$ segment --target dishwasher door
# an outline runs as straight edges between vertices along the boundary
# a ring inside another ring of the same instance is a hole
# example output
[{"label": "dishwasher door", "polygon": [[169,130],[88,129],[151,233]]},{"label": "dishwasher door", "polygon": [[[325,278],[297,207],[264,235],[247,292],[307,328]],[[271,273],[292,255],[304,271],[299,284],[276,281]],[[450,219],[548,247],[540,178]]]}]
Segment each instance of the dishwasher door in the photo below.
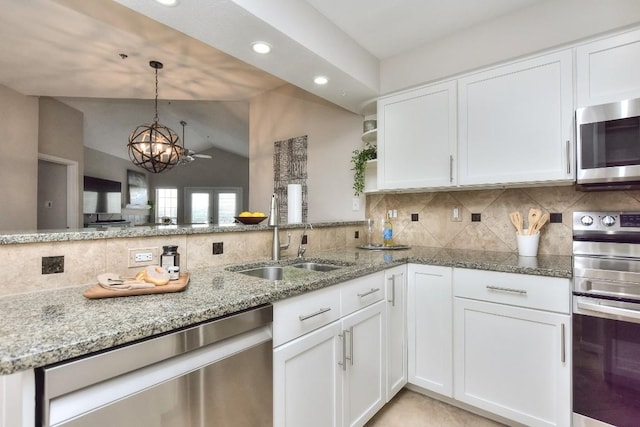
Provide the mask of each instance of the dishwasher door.
[{"label": "dishwasher door", "polygon": [[[41,418],[39,426],[128,426],[137,427],[272,426],[272,337],[270,321],[257,327],[254,323],[255,309],[244,313],[186,330],[65,364],[43,369],[40,378],[42,385]],[[142,367],[110,366],[139,359],[146,360],[148,355],[136,354],[141,351],[176,352],[176,347],[178,354]],[[103,379],[94,373],[113,369],[128,371],[119,375]],[[66,383],[76,383],[78,377],[85,377],[90,384],[85,386],[73,385],[71,391]],[[272,306],[260,308],[268,311],[268,316],[272,316]],[[65,378],[64,384],[56,383]],[[131,352],[139,344],[143,345]]]}]

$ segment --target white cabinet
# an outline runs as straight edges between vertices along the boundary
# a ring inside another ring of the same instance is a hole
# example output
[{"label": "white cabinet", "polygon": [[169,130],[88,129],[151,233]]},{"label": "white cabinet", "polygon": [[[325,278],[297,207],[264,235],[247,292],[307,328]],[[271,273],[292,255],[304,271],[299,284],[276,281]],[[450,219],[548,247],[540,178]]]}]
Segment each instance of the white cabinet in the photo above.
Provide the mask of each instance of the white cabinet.
[{"label": "white cabinet", "polygon": [[342,373],[336,361],[336,355],[340,353],[341,342],[337,336],[342,333],[339,321],[331,324],[281,346],[275,349],[273,361],[274,365],[274,426],[296,426],[337,427],[342,425]]},{"label": "white cabinet", "polygon": [[35,379],[33,370],[27,370],[8,375],[0,376],[0,427],[31,426],[35,425]]},{"label": "white cabinet", "polygon": [[[571,377],[570,354],[570,322],[569,309],[570,285],[569,280],[539,277],[539,283],[535,284],[536,276],[454,269],[454,398],[460,401],[529,426],[569,426],[571,417],[570,382]],[[541,300],[558,296],[562,303],[549,299],[549,307],[539,306]],[[550,311],[560,309],[562,313]]]},{"label": "white cabinet", "polygon": [[387,323],[386,327],[387,345],[386,361],[387,359],[386,400],[389,401],[407,382],[407,354],[406,309],[406,296],[407,268],[405,264],[385,271],[387,311]]},{"label": "white cabinet", "polygon": [[[380,272],[320,290],[274,303],[274,426],[362,426],[386,403],[386,302],[384,298],[384,273]],[[328,323],[337,310],[337,319]],[[336,295],[340,305],[335,308]]]},{"label": "white cabinet", "polygon": [[601,104],[640,97],[640,75],[637,71],[640,66],[640,30],[636,30],[583,45],[576,48],[577,103],[578,107]]},{"label": "white cabinet", "polygon": [[[385,381],[385,354],[386,350],[385,323],[385,302],[381,301],[371,306],[356,312],[343,319],[342,323],[343,345],[344,352],[342,361],[344,398],[343,403],[343,426],[362,426],[386,404]],[[308,425],[305,423],[296,425]]]},{"label": "white cabinet", "polygon": [[456,81],[451,81],[401,93],[379,99],[377,107],[378,119],[378,172],[377,187],[382,190],[415,188],[444,187],[455,185],[456,125]]},{"label": "white cabinet", "polygon": [[575,176],[573,156],[573,120],[572,55],[570,49],[560,52],[510,64],[470,75],[459,79],[458,95],[459,145],[458,179],[461,186],[558,181],[573,181]]},{"label": "white cabinet", "polygon": [[446,267],[408,264],[408,271],[407,319],[408,325],[408,379],[410,383],[441,394],[451,398],[453,390],[452,345],[452,268]]}]

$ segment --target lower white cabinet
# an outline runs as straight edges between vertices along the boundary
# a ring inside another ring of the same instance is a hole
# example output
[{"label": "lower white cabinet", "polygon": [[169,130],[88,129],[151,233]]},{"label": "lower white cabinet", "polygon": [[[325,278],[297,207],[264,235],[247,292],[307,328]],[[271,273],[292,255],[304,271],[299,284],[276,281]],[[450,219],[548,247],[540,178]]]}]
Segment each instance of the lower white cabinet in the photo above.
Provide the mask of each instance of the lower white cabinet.
[{"label": "lower white cabinet", "polygon": [[408,325],[408,379],[410,383],[446,396],[451,397],[453,388],[452,350],[452,268],[448,267],[408,264],[408,273],[407,317]]},{"label": "lower white cabinet", "polygon": [[[339,288],[343,305],[339,319],[280,345],[274,349],[274,426],[319,426],[363,426],[386,402],[386,302],[384,298],[384,273],[379,273],[334,286]],[[280,309],[288,313],[294,313],[298,304],[303,310],[295,317],[289,316],[292,322],[303,322],[313,318],[308,318],[309,301],[313,301],[317,291],[274,303],[274,337],[278,335],[276,330],[288,326],[277,321]],[[329,307],[320,306],[310,312],[316,318],[328,315],[323,310]]]},{"label": "lower white cabinet", "polygon": [[33,370],[27,370],[8,375],[0,376],[0,427],[31,426],[35,425],[35,379]]},{"label": "lower white cabinet", "polygon": [[[529,426],[570,426],[571,414],[570,386],[571,370],[569,297],[570,285],[569,280],[460,269],[454,269],[454,399]],[[540,305],[543,296],[549,297],[549,307],[531,308]],[[549,310],[559,308],[558,301],[566,301],[560,314]]]},{"label": "lower white cabinet", "polygon": [[407,266],[404,265],[385,270],[387,311],[387,320],[386,327],[387,345],[386,358],[387,362],[386,399],[388,401],[403,388],[407,381],[407,336],[406,307]]}]

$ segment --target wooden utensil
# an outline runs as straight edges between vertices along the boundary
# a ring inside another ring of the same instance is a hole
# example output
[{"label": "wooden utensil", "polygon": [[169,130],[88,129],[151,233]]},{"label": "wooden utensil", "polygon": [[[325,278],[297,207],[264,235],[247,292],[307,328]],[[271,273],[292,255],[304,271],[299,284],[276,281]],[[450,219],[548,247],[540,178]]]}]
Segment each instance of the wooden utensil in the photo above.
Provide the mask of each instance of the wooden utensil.
[{"label": "wooden utensil", "polygon": [[547,213],[543,213],[538,220],[535,225],[533,234],[540,231],[543,226],[549,221],[550,217],[551,216]]},{"label": "wooden utensil", "polygon": [[532,208],[529,210],[528,219],[528,233],[529,235],[533,235],[536,227],[536,224],[539,220],[542,214],[542,212],[540,209]]},{"label": "wooden utensil", "polygon": [[517,231],[517,234],[522,235],[523,233],[523,219],[519,212],[518,211],[514,211],[509,214],[509,217],[512,223],[515,227]]}]

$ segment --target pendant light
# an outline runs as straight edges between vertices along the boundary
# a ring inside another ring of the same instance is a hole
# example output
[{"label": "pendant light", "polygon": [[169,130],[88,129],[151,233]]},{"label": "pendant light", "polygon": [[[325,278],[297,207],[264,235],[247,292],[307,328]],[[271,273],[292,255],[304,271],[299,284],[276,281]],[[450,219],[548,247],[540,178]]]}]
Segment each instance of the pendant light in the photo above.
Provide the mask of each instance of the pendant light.
[{"label": "pendant light", "polygon": [[159,123],[158,116],[158,70],[163,68],[163,63],[156,61],[150,61],[149,65],[155,70],[155,115],[153,124],[138,126],[131,134],[129,138],[128,147],[129,157],[135,165],[141,167],[150,172],[155,173],[159,173],[170,169],[179,163],[184,151],[177,134],[169,128]]}]

